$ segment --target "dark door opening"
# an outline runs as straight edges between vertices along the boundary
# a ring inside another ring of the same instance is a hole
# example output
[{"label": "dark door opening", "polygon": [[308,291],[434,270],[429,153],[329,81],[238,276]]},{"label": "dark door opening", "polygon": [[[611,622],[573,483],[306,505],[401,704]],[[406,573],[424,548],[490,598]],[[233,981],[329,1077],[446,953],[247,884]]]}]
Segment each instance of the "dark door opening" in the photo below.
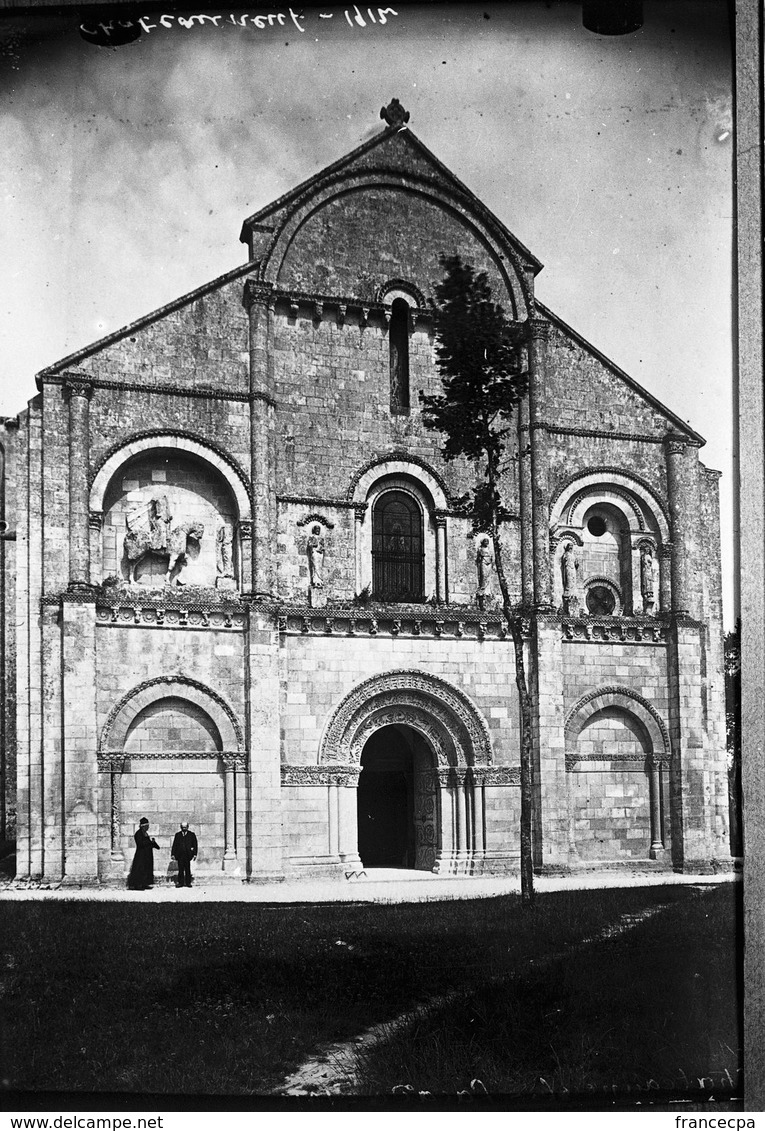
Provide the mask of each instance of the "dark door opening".
[{"label": "dark door opening", "polygon": [[397,727],[388,726],[375,733],[367,742],[361,758],[361,772],[358,785],[358,850],[364,867],[415,868],[413,757],[410,746]]}]

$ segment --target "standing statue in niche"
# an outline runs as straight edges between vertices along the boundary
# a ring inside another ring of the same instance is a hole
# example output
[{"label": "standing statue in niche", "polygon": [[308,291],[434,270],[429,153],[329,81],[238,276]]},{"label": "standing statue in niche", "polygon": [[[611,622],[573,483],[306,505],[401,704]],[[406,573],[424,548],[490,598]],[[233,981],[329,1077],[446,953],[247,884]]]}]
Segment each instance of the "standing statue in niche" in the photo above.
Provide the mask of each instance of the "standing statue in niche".
[{"label": "standing statue in niche", "polygon": [[490,587],[491,571],[493,559],[489,536],[483,536],[479,541],[476,554],[476,566],[478,586],[476,597],[479,608],[483,609],[491,600]]},{"label": "standing statue in niche", "polygon": [[315,524],[311,529],[311,533],[307,541],[307,552],[309,568],[310,585],[312,589],[323,589],[323,570],[325,551],[325,542],[319,525]]},{"label": "standing statue in niche", "polygon": [[563,601],[564,611],[570,615],[576,615],[579,610],[579,601],[577,593],[579,581],[580,562],[573,543],[568,542],[561,559],[561,567],[563,586]]},{"label": "standing statue in niche", "polygon": [[640,553],[641,557],[640,565],[641,589],[644,605],[644,610],[646,611],[653,606],[655,598],[654,569],[654,564],[653,547],[645,543],[641,547]]},{"label": "standing statue in niche", "polygon": [[233,552],[233,531],[226,523],[220,522],[216,530],[216,565],[217,569],[216,588],[234,588]]}]

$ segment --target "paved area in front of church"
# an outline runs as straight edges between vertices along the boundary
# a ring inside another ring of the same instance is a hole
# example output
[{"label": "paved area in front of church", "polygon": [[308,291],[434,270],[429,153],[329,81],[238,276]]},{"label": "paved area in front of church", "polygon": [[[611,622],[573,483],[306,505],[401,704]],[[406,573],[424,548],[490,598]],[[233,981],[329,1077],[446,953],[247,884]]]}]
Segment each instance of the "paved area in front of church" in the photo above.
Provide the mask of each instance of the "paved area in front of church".
[{"label": "paved area in front of church", "polygon": [[[174,885],[163,882],[147,891],[130,891],[116,887],[82,888],[67,886],[52,887],[10,885],[0,890],[0,901],[37,900],[69,900],[172,903],[227,902],[286,904],[356,902],[385,903],[411,903],[444,900],[487,898],[520,892],[520,878],[516,876],[438,876],[417,871],[378,868],[370,869],[355,878],[326,881],[292,880],[265,884],[228,883],[206,883],[202,876],[191,889],[176,889]],[[614,870],[535,877],[535,890],[540,893],[552,891],[668,885],[708,885],[740,879],[740,873],[698,874]]]}]

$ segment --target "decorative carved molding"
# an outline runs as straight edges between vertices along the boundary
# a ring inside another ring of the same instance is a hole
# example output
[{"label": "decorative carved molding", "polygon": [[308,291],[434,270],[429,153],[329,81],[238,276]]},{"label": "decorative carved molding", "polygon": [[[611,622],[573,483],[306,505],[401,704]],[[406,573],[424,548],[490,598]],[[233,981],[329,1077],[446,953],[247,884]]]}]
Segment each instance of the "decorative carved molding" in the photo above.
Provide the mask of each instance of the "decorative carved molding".
[{"label": "decorative carved molding", "polygon": [[330,766],[307,765],[303,766],[289,765],[281,765],[281,786],[319,786],[324,787],[332,785],[341,786],[356,786],[361,770],[360,766],[344,765],[337,764]]},{"label": "decorative carved molding", "polygon": [[[574,771],[577,766],[599,763],[607,764],[609,768],[624,769],[634,768],[642,770],[649,774],[652,767],[661,770],[668,768],[669,762],[668,756],[658,757],[650,753],[629,754],[625,753],[579,755],[574,751],[567,751],[565,757],[565,767],[568,772]],[[588,772],[608,772],[608,770],[591,771]]]},{"label": "decorative carved molding", "polygon": [[284,634],[307,635],[327,635],[327,621],[332,621],[332,632],[342,635],[354,636],[366,633],[371,636],[382,635],[452,639],[456,638],[506,640],[508,636],[506,624],[501,614],[482,611],[475,607],[463,607],[452,616],[444,617],[443,613],[431,611],[424,605],[416,614],[410,610],[398,612],[393,609],[386,613],[366,611],[360,606],[351,610],[333,606],[323,610],[304,609],[300,607],[287,609],[281,608],[276,616],[278,630]]},{"label": "decorative carved molding", "polygon": [[551,434],[576,436],[586,438],[609,439],[659,444],[663,443],[664,437],[650,434],[624,432],[616,430],[602,430],[573,427],[566,427],[547,421],[542,420],[531,423],[530,428],[534,430],[543,430]]},{"label": "decorative carved molding", "polygon": [[[247,403],[250,399],[250,393],[237,389],[227,389],[221,386],[189,385],[181,385],[173,383],[152,384],[108,379],[93,376],[86,379],[94,391],[101,390],[124,392],[137,392],[143,395],[171,396],[240,402]],[[40,385],[65,386],[66,378],[60,375],[48,374],[40,374],[37,379]]]},{"label": "decorative carved molding", "polygon": [[346,498],[338,498],[297,495],[277,495],[276,497],[278,502],[284,504],[303,505],[317,507],[322,506],[328,508],[353,509],[355,505],[353,502],[349,502]]},{"label": "decorative carved molding", "polygon": [[615,643],[665,645],[667,637],[666,625],[652,617],[642,620],[626,617],[589,617],[583,618],[564,618],[562,622],[563,641],[589,642],[601,644]]},{"label": "decorative carved molding", "polygon": [[616,496],[624,501],[634,513],[640,532],[646,529],[645,517],[641,508],[635,499],[626,491],[622,487],[609,484],[605,482],[601,485],[595,485],[583,489],[574,496],[567,507],[566,519],[570,525],[573,521],[573,516],[580,503],[591,497],[593,505],[597,505],[601,500],[600,496],[606,493]]},{"label": "decorative carved molding", "polygon": [[467,695],[443,679],[415,669],[401,669],[365,680],[346,696],[334,712],[320,743],[319,763],[344,762],[354,764],[359,762],[366,738],[389,721],[402,721],[427,736],[438,758],[448,758],[448,748],[456,739],[463,747],[454,752],[453,756],[461,755],[465,762],[492,763],[492,749],[488,727]]},{"label": "decorative carved molding", "polygon": [[415,285],[408,280],[400,279],[390,279],[385,283],[378,287],[375,295],[377,303],[384,303],[388,293],[392,291],[401,291],[412,297],[416,308],[427,309],[427,300],[423,292]]},{"label": "decorative carved molding", "polygon": [[415,454],[398,449],[389,452],[381,453],[373,457],[353,474],[346,492],[346,499],[350,505],[354,505],[353,498],[358,484],[363,476],[376,467],[391,462],[402,462],[423,469],[432,477],[451,505],[456,505],[457,498],[451,494],[447,484],[443,478],[427,461]]},{"label": "decorative carved molding", "polygon": [[135,751],[137,752],[101,750],[97,752],[98,772],[126,773],[126,763],[155,761],[159,762],[177,760],[222,762],[225,769],[246,770],[247,762],[246,754],[242,752],[216,751],[169,750],[164,749],[152,751]]},{"label": "decorative carved molding", "polygon": [[[625,467],[617,467],[613,465],[591,465],[583,468],[567,476],[551,494],[550,511],[553,511],[557,502],[566,490],[577,481],[592,476],[597,476],[602,482],[592,485],[591,490],[596,490],[600,487],[609,488],[609,476],[618,475],[631,481],[637,486],[644,490],[668,523],[669,519],[668,511],[664,501],[656,492],[655,488],[646,479],[632,471],[625,471]],[[613,485],[625,490],[622,485]]]},{"label": "decorative carved molding", "polygon": [[316,512],[312,512],[306,516],[297,520],[296,525],[299,527],[303,527],[312,522],[318,522],[324,525],[327,529],[332,530],[335,524],[321,514]]},{"label": "decorative carved molding", "polygon": [[201,694],[203,698],[212,701],[224,713],[233,729],[238,745],[244,748],[244,738],[242,728],[234,713],[223,698],[217,693],[199,681],[180,674],[158,676],[144,681],[134,687],[115,704],[108,716],[102,731],[100,748],[108,750],[110,745],[109,738],[116,719],[137,696],[150,689],[165,686],[179,688],[177,693],[182,697],[183,687],[190,688]]},{"label": "decorative carved molding", "polygon": [[94,530],[99,531],[102,529],[103,519],[103,512],[99,511],[90,510],[88,517],[89,527]]},{"label": "decorative carved molding", "polygon": [[577,532],[568,528],[559,529],[554,532],[550,531],[550,552],[554,554],[558,546],[562,541],[567,540],[573,542],[581,549],[584,544],[581,535]]},{"label": "decorative carved molding", "polygon": [[156,602],[150,604],[135,600],[135,596],[122,601],[118,599],[108,603],[98,594],[96,616],[96,624],[125,626],[130,625],[158,628],[174,628],[244,631],[247,625],[247,615],[244,609],[227,608],[214,604],[212,600],[208,606],[182,607]]},{"label": "decorative carved molding", "polygon": [[664,542],[659,548],[659,555],[662,560],[667,561],[671,560],[673,553],[673,544],[670,542]]}]

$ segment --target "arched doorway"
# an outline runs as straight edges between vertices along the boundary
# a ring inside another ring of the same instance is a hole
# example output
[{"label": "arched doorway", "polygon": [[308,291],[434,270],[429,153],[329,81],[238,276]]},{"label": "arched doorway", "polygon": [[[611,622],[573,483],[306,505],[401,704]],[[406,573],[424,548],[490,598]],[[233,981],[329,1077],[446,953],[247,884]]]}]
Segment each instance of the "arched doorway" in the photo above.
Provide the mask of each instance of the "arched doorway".
[{"label": "arched doorway", "polygon": [[358,837],[358,852],[364,867],[432,869],[436,858],[438,821],[435,783],[432,771],[433,759],[425,741],[416,731],[405,725],[396,724],[383,727],[370,736],[363,749],[357,795]]}]

